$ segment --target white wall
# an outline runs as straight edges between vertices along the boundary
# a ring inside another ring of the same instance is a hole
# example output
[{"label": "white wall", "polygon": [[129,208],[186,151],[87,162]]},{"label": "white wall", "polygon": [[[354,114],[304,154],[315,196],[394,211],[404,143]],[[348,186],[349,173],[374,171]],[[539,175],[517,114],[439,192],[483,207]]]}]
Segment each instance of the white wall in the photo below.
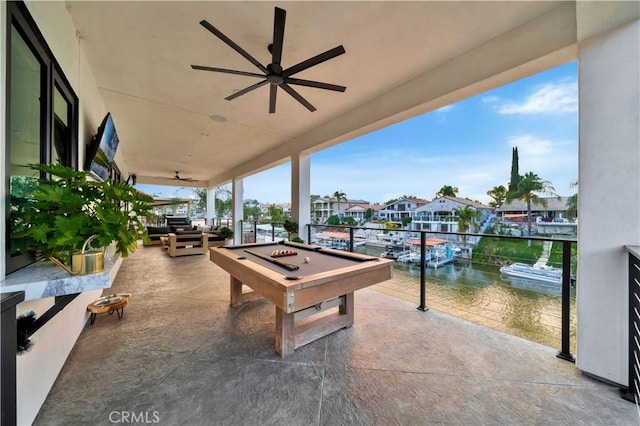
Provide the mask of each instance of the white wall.
[{"label": "white wall", "polygon": [[[17,425],[27,425],[32,423],[45,400],[84,326],[88,317],[86,306],[101,295],[102,290],[82,293],[34,334],[30,337],[33,344],[31,351],[17,357],[16,361],[17,395]],[[22,303],[18,306],[20,314],[33,309],[39,317],[54,302],[50,299],[41,299]]]},{"label": "white wall", "polygon": [[[31,351],[17,358],[17,422],[22,425],[32,423],[88,318],[86,311],[87,304],[98,297],[102,291],[98,290],[82,294],[69,304],[40,330],[31,337],[34,345]],[[84,146],[95,132],[106,112],[104,105],[89,65],[82,49],[82,42],[77,37],[75,28],[63,2],[28,2],[27,6],[70,83],[80,100],[79,133],[79,164],[81,168],[84,160]],[[5,112],[5,63],[6,57],[5,42],[0,44],[0,79],[2,86],[0,93],[0,130],[3,135],[0,139],[1,152],[5,152],[4,124]],[[17,307],[19,315],[32,309],[40,316],[53,304],[52,298],[44,300],[24,302]],[[0,2],[0,30],[2,35],[6,34],[5,19],[6,3]],[[1,277],[5,277],[5,254],[3,249],[0,253]],[[3,184],[0,188],[0,203],[4,203],[5,197]],[[0,171],[5,177],[4,160],[0,164]],[[6,233],[3,229],[0,243],[4,244]],[[121,163],[121,170],[126,174],[126,170]],[[4,206],[0,205],[3,212]]]},{"label": "white wall", "polygon": [[[580,188],[579,207],[580,217],[578,231],[579,246],[577,304],[578,324],[577,366],[583,371],[623,385],[627,385],[628,312],[627,255],[623,245],[640,244],[640,22],[636,20],[619,28],[581,42],[579,48],[579,184]],[[615,214],[615,220],[602,220],[603,210]]]}]

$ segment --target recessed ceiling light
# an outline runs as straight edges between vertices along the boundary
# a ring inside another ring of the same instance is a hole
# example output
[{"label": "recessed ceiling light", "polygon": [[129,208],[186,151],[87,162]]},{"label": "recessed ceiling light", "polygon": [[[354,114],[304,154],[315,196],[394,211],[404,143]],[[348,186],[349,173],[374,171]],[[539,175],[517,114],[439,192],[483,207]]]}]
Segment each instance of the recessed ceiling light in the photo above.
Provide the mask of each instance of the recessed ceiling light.
[{"label": "recessed ceiling light", "polygon": [[227,121],[226,117],[220,115],[214,114],[212,115],[209,116],[209,117],[212,121],[219,122],[225,122]]}]

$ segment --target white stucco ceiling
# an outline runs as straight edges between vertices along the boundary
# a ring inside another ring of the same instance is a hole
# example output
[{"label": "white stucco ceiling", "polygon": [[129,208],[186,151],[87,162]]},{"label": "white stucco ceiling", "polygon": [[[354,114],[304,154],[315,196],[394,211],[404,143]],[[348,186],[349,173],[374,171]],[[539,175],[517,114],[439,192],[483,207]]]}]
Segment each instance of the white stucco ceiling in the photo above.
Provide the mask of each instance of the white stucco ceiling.
[{"label": "white stucco ceiling", "polygon": [[[121,142],[120,146],[128,171],[137,174],[139,183],[165,184],[153,176],[170,176],[179,169],[182,176],[218,184],[285,161],[292,152],[316,150],[398,121],[571,59],[575,40],[575,5],[570,2],[179,2],[68,2],[68,7],[107,109],[113,114]],[[273,36],[274,5],[287,10],[282,63],[285,68],[342,44],[347,53],[297,74],[296,77],[347,86],[345,93],[298,86],[294,88],[318,109],[311,113],[282,90],[278,90],[276,114],[268,114],[269,92],[267,85],[229,102],[223,98],[258,81],[250,77],[191,70],[191,64],[258,72],[257,68],[198,24],[204,18],[266,66],[271,60],[267,47]]]}]

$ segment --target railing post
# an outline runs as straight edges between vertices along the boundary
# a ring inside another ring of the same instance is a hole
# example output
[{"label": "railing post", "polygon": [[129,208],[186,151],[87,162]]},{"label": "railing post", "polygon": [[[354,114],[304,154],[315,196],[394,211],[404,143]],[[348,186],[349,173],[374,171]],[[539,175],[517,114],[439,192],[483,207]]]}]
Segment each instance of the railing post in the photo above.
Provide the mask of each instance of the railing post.
[{"label": "railing post", "polygon": [[243,244],[245,239],[244,238],[244,220],[240,220],[240,243]]},{"label": "railing post", "polygon": [[271,236],[272,240],[271,240],[272,242],[275,241],[275,226],[273,222],[271,222],[272,229]]},{"label": "railing post", "polygon": [[354,228],[350,226],[349,231],[350,238],[349,245],[349,251],[352,252],[354,251]]},{"label": "railing post", "polygon": [[425,312],[429,309],[426,305],[426,241],[426,235],[424,231],[421,231],[420,234],[420,305],[417,309]]},{"label": "railing post", "polygon": [[257,222],[255,219],[253,222],[253,229],[254,239],[254,243],[257,243]]},{"label": "railing post", "polygon": [[311,245],[311,229],[312,225],[311,224],[307,224],[307,239],[306,243],[310,245]]},{"label": "railing post", "polygon": [[561,350],[557,355],[558,358],[572,362],[576,360],[570,352],[570,302],[571,280],[571,241],[563,241],[562,260],[562,289],[561,300],[562,304],[561,308],[562,312],[561,321]]}]

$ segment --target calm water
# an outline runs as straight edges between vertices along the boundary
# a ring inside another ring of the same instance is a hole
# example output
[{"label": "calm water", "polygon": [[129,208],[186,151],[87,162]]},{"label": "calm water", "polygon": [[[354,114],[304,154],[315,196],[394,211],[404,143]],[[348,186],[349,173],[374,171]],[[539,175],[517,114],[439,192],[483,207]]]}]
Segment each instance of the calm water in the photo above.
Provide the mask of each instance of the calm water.
[{"label": "calm water", "polygon": [[[445,265],[437,269],[428,268],[426,276],[426,306],[459,317],[561,350],[561,300],[559,287],[534,281],[504,277],[500,273],[498,267],[460,261],[456,264]],[[377,289],[419,304],[420,298],[420,269],[418,265],[404,265],[396,262],[393,279],[379,285]],[[571,291],[571,353],[576,355],[575,320],[575,289]],[[383,251],[380,247],[357,247],[355,251],[377,256]]]}]

